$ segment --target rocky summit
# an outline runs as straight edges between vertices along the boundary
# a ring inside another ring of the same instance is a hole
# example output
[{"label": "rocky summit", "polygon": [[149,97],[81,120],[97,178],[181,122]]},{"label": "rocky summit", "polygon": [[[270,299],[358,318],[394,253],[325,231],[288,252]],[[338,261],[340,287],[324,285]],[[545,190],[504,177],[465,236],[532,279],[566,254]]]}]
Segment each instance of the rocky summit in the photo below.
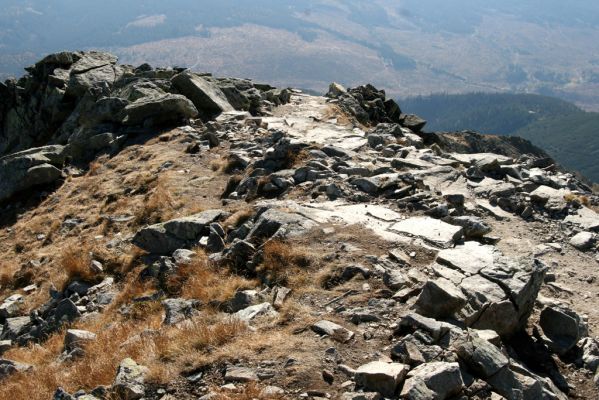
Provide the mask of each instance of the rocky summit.
[{"label": "rocky summit", "polygon": [[137,399],[160,400],[189,399],[500,399],[515,400],[599,398],[599,253],[599,197],[574,174],[562,169],[542,150],[519,138],[481,135],[474,132],[428,133],[424,119],[403,112],[396,102],[371,85],[347,88],[333,82],[326,96],[310,96],[297,89],[280,89],[245,79],[220,78],[183,69],[120,65],[112,54],[97,52],[66,52],[49,55],[28,69],[26,76],[0,85],[0,399]]}]

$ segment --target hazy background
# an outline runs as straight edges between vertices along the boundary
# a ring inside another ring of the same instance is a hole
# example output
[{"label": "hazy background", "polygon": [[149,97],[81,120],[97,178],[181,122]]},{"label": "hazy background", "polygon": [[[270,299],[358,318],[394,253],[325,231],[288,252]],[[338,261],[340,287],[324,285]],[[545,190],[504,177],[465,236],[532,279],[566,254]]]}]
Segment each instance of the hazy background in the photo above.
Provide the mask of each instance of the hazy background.
[{"label": "hazy background", "polygon": [[148,61],[154,65],[171,65],[188,66],[222,75],[236,75],[322,91],[333,79],[348,84],[372,82],[398,97],[441,92],[454,93],[477,91],[513,91],[548,94],[572,101],[587,109],[599,109],[599,2],[588,0],[378,0],[366,2],[361,0],[171,0],[167,1],[149,0],[3,0],[0,12],[0,76],[21,75],[23,68],[47,53],[65,49],[107,49],[119,55],[122,62],[137,64]]},{"label": "hazy background", "polygon": [[429,128],[440,130],[470,129],[490,133],[524,136],[548,151],[563,164],[599,182],[599,114],[591,111],[599,111],[599,2],[595,0],[394,0],[217,0],[2,0],[0,11],[0,78],[23,75],[23,68],[50,52],[81,49],[105,49],[118,55],[121,62],[137,65],[146,61],[155,66],[185,66],[223,76],[247,77],[281,86],[291,86],[323,93],[332,80],[349,86],[371,82],[400,100],[403,110],[417,113],[429,120]]}]

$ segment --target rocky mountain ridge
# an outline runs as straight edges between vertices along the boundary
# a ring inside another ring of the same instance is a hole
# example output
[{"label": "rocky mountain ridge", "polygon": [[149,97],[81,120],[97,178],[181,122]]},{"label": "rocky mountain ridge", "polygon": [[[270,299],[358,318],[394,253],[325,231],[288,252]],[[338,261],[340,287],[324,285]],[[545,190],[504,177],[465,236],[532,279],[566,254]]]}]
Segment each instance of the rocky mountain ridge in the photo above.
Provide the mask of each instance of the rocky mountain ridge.
[{"label": "rocky mountain ridge", "polygon": [[599,294],[597,265],[598,197],[572,174],[559,169],[543,151],[522,140],[473,133],[443,134],[426,132],[424,119],[402,113],[399,105],[371,85],[348,89],[333,83],[326,97],[310,96],[293,89],[278,89],[246,80],[214,77],[183,70],[123,66],[107,53],[66,52],[48,56],[28,70],[29,75],[0,87],[0,152],[1,249],[5,255],[1,276],[0,397],[65,399],[318,398],[367,399],[560,399],[597,396],[599,341],[594,337],[599,315],[593,304]]}]

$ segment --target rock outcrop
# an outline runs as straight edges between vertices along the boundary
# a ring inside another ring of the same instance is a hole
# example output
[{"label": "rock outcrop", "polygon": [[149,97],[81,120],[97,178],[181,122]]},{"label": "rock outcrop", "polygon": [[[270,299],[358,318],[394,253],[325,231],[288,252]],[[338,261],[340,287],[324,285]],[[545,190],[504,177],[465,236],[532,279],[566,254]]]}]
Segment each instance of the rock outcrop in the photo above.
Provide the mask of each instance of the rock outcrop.
[{"label": "rock outcrop", "polygon": [[[65,52],[52,54],[27,69],[28,74],[18,80],[10,80],[0,85],[0,158],[0,182],[4,186],[0,192],[0,201],[6,200],[16,193],[30,187],[54,182],[59,179],[64,160],[55,157],[47,162],[39,157],[48,156],[48,145],[69,145],[62,157],[68,157],[70,162],[86,161],[102,150],[113,151],[131,134],[140,130],[171,126],[200,117],[207,120],[225,112],[237,110],[250,111],[256,115],[267,113],[273,106],[289,101],[289,91],[277,90],[267,85],[258,85],[246,80],[226,79],[222,80],[177,69],[153,69],[147,65],[137,67],[117,64],[117,57],[108,53],[92,51],[88,52]],[[9,177],[19,183],[5,183]],[[10,166],[6,158],[9,154],[12,160]]]}]

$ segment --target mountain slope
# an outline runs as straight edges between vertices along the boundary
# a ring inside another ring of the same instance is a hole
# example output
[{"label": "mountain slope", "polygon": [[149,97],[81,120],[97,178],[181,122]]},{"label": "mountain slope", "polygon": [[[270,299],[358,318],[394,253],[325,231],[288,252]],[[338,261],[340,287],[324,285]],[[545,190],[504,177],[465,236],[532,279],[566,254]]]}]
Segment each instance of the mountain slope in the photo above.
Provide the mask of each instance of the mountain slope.
[{"label": "mountain slope", "polygon": [[391,399],[522,399],[596,398],[599,394],[595,384],[599,288],[598,249],[595,233],[599,230],[599,197],[574,175],[551,167],[546,155],[521,138],[464,133],[435,135],[422,131],[422,121],[402,115],[395,101],[370,84],[346,90],[335,84],[326,98],[233,78],[221,78],[180,69],[121,66],[110,53],[66,52],[44,58],[17,85],[0,86],[5,98],[0,116],[12,128],[0,132],[0,254],[0,399],[175,400]]},{"label": "mountain slope", "polygon": [[519,136],[529,140],[549,153],[561,164],[568,168],[579,171],[593,181],[599,182],[599,165],[596,160],[599,153],[599,113],[585,112],[574,105],[565,101],[545,96],[526,94],[493,94],[473,93],[462,95],[450,95],[444,94],[404,99],[401,104],[404,111],[420,115],[428,120],[428,128],[433,130],[450,131],[473,130],[493,134]]}]

